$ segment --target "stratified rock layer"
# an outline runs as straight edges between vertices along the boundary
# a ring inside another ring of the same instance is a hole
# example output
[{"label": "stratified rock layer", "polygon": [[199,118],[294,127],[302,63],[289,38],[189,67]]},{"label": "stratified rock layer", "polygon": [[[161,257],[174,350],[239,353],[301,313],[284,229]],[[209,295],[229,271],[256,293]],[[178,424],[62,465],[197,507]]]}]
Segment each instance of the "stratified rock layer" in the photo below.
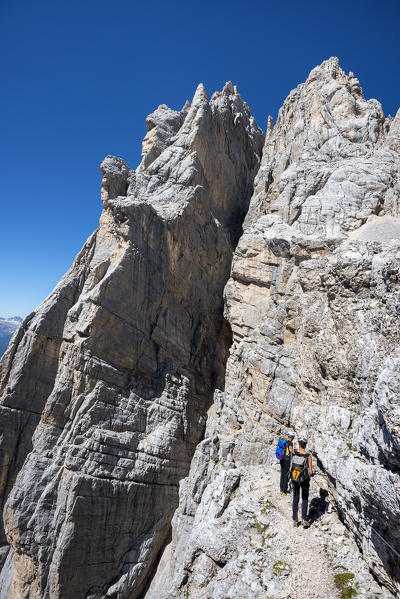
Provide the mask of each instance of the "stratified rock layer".
[{"label": "stratified rock layer", "polygon": [[[252,469],[272,464],[277,441],[290,428],[308,435],[310,449],[315,451],[319,485],[329,493],[329,500],[353,534],[370,569],[396,597],[400,591],[399,531],[400,411],[399,275],[400,243],[400,117],[385,119],[379,101],[364,99],[358,79],[343,72],[334,57],[312,71],[306,82],[291,92],[280,111],[275,127],[269,122],[262,163],[255,182],[255,190],[245,222],[245,230],[236,249],[230,279],[225,289],[225,315],[232,328],[233,340],[227,365],[224,392],[216,391],[203,442],[196,451],[189,477],[180,484],[180,505],[173,520],[173,541],[163,558],[148,595],[150,599],[173,597],[230,598],[287,597],[306,599],[320,590],[303,584],[282,590],[273,567],[292,546],[285,527],[269,536],[272,517],[261,519],[264,498],[274,519],[269,482],[250,484]],[[358,578],[357,596],[373,598],[378,592],[390,597],[390,591],[379,591],[358,563],[343,557],[339,567],[351,566],[364,575]],[[298,550],[309,557],[306,566],[312,569],[315,557],[304,540]],[[264,495],[259,509],[248,496],[253,491]],[[334,592],[318,596],[328,599],[337,596]],[[261,561],[264,574],[256,575]],[[260,547],[259,533],[265,534]]]},{"label": "stratified rock layer", "polygon": [[253,180],[259,166],[264,137],[235,88],[229,83],[209,101],[203,86],[199,85],[192,103],[179,112],[160,106],[147,120],[148,133],[143,143],[143,161],[137,171],[130,170],[123,160],[107,156],[102,165],[102,199],[104,207],[99,229],[92,235],[62,281],[39,309],[25,320],[1,363],[1,491],[5,530],[1,536],[3,568],[0,578],[0,599],[61,599],[134,598],[139,596],[159,552],[169,536],[171,518],[177,506],[179,481],[187,474],[195,447],[203,435],[206,413],[215,389],[223,386],[226,352],[231,339],[222,318],[222,292],[229,275],[233,249],[252,193]]}]

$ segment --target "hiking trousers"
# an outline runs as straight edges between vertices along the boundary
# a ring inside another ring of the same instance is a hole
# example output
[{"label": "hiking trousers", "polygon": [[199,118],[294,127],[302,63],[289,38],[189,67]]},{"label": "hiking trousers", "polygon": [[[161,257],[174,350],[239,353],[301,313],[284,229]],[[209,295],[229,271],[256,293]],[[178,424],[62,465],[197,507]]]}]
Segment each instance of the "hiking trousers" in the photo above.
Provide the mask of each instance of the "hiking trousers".
[{"label": "hiking trousers", "polygon": [[280,491],[286,493],[288,492],[288,478],[290,465],[290,461],[291,460],[287,459],[285,460],[281,460],[280,463],[281,468],[280,487]]},{"label": "hiking trousers", "polygon": [[297,522],[298,516],[298,507],[300,495],[300,487],[302,494],[302,519],[305,520],[307,519],[308,503],[310,483],[309,479],[302,484],[294,483],[293,481],[293,502],[292,506],[293,510],[293,520]]}]

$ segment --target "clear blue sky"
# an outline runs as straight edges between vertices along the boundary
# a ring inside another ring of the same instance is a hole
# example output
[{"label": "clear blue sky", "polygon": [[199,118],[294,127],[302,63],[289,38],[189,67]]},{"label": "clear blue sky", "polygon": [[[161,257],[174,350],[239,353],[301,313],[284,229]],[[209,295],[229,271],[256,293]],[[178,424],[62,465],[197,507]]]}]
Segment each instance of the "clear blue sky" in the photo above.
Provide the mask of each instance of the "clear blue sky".
[{"label": "clear blue sky", "polygon": [[375,97],[381,101],[386,114],[396,112],[400,104],[399,49],[400,2],[396,0],[302,1],[271,2],[267,0],[180,2],[136,2],[131,0],[0,0],[0,55],[2,91],[0,97],[1,142],[0,291],[0,316],[26,315],[44,299],[67,269],[87,238],[97,226],[101,210],[99,165],[106,154],[121,155],[133,169],[140,160],[141,141],[145,133],[145,116],[162,103],[179,109],[187,98],[191,99],[198,83],[203,82],[210,94],[229,80],[237,84],[260,126],[265,130],[267,114],[274,116],[290,90],[305,79],[312,68],[332,55],[338,56],[345,71],[353,70],[359,78],[367,98]]}]

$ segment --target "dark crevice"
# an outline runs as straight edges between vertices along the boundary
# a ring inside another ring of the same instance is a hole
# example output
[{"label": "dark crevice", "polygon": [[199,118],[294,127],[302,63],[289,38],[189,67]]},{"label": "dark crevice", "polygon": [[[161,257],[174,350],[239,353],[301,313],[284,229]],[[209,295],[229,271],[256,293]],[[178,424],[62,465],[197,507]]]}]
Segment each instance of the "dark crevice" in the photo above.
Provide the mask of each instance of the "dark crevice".
[{"label": "dark crevice", "polygon": [[163,554],[167,546],[172,540],[172,529],[170,528],[168,533],[164,542],[161,546],[156,556],[146,579],[143,589],[136,599],[144,599],[150,587],[152,581],[155,575]]}]

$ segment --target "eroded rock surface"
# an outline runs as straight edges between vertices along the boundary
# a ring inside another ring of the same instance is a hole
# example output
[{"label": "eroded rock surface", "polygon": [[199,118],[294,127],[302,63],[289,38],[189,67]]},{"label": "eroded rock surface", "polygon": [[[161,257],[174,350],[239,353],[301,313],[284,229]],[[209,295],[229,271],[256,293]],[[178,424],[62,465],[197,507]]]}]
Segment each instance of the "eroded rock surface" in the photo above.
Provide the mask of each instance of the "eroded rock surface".
[{"label": "eroded rock surface", "polygon": [[[259,517],[252,501],[251,472],[270,464],[278,440],[290,428],[307,434],[319,474],[318,480],[362,551],[351,567],[361,571],[362,558],[387,589],[378,589],[364,571],[365,586],[358,580],[357,597],[396,596],[400,593],[399,528],[400,468],[399,279],[400,249],[399,216],[400,188],[399,116],[385,119],[379,101],[365,100],[358,80],[351,74],[346,76],[334,57],[312,71],[306,82],[291,92],[281,109],[275,127],[269,122],[263,157],[242,236],[235,253],[230,280],[225,289],[225,315],[232,328],[233,340],[227,364],[224,392],[216,391],[205,438],[196,452],[189,477],[181,483],[179,507],[173,521],[173,540],[153,582],[149,598],[180,597],[286,597],[294,599],[316,596],[326,599],[336,596],[328,589],[277,583],[271,561],[284,552],[285,525],[259,554],[265,569],[257,575],[260,563],[249,540],[272,518],[258,524],[250,519]],[[298,551],[308,552],[306,537]],[[333,562],[325,575],[334,577]],[[313,569],[313,552],[309,553],[309,568]],[[169,588],[162,580],[171,580]]]},{"label": "eroded rock surface", "polygon": [[259,166],[264,137],[236,89],[229,83],[209,101],[202,84],[180,113],[161,106],[148,118],[142,165],[134,172],[120,159],[108,156],[102,164],[102,199],[104,207],[99,229],[91,236],[71,268],[43,305],[26,319],[1,363],[1,491],[5,530],[1,537],[3,569],[0,577],[1,599],[59,599],[133,598],[139,596],[159,552],[170,534],[170,521],[177,506],[179,481],[186,475],[196,446],[204,432],[206,411],[216,388],[222,388],[229,336],[222,319],[222,292],[229,275],[233,249],[252,193],[253,180]]}]

